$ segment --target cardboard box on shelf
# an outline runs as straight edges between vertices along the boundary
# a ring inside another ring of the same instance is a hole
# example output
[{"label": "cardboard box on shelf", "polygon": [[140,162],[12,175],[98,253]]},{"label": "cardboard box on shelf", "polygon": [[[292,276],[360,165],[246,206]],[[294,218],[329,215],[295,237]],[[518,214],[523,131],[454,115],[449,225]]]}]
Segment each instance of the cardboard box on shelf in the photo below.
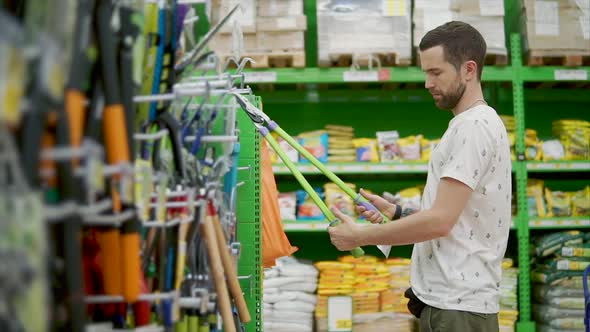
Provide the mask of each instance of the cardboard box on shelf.
[{"label": "cardboard box on shelf", "polygon": [[260,31],[256,34],[257,38],[258,51],[264,52],[264,51],[287,50],[301,50],[305,48],[305,39],[303,31],[290,31],[284,32],[264,31]]},{"label": "cardboard box on shelf", "polygon": [[296,15],[298,16],[275,17],[257,17],[257,31],[305,31],[307,28],[307,20],[305,15]]},{"label": "cardboard box on shelf", "polygon": [[338,4],[328,0],[317,0],[318,42],[318,62],[330,62],[331,55],[348,54],[362,54],[362,55],[379,53],[384,54],[396,54],[396,60],[411,59],[411,25],[410,10],[411,4],[409,0],[386,1],[382,0],[371,0],[367,1],[353,0],[344,4]]},{"label": "cardboard box on shelf", "polygon": [[522,29],[526,31],[525,48],[529,50],[532,55],[544,56],[590,55],[590,10],[588,2],[579,0],[545,1],[524,0],[522,4],[526,19],[523,21],[526,26]]},{"label": "cardboard box on shelf", "polygon": [[263,17],[279,17],[292,16],[303,15],[303,0],[258,0],[258,16]]},{"label": "cardboard box on shelf", "polygon": [[[239,47],[237,42],[234,42],[232,34],[224,33],[217,33],[209,43],[209,47],[214,51],[220,54],[228,54],[233,52],[235,48]],[[258,49],[258,41],[256,33],[244,33],[243,36],[242,53],[252,52],[256,52]]]},{"label": "cardboard box on shelf", "polygon": [[[420,1],[417,0],[413,15],[414,31],[413,30],[414,46],[417,47],[425,34],[429,31],[443,24],[453,20],[462,21],[471,25],[479,31],[485,39],[487,47],[487,54],[500,55],[507,55],[507,50],[505,37],[504,18],[504,7],[498,1],[489,1],[485,2],[474,0],[468,0],[440,1],[436,7],[426,6],[424,0]],[[492,5],[497,2],[496,6]]]}]

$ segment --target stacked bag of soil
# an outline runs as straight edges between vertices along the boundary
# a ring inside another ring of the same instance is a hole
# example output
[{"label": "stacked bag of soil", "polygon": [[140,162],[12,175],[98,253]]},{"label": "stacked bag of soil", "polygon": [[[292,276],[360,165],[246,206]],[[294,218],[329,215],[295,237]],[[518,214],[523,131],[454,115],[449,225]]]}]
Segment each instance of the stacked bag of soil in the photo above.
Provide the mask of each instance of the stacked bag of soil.
[{"label": "stacked bag of soil", "polygon": [[534,239],[531,250],[534,268],[531,274],[531,280],[534,284],[532,295],[535,303],[533,307],[533,316],[538,324],[538,331],[544,332],[571,331],[584,331],[584,295],[582,283],[583,270],[590,264],[590,235],[579,231],[574,230],[547,234]]}]

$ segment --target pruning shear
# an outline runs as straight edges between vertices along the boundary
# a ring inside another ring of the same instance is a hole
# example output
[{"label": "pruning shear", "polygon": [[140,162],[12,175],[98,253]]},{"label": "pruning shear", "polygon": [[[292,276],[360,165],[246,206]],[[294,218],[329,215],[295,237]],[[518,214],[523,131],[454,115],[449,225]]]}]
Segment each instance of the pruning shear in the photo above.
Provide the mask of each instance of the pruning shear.
[{"label": "pruning shear", "polygon": [[[353,199],[356,204],[365,207],[367,210],[380,211],[359,193],[357,193],[347,186],[340,178],[327,168],[316,158],[287,133],[274,121],[254,105],[244,96],[236,92],[232,92],[241,108],[245,111],[261,134],[267,141],[271,147],[279,156],[290,171],[329,221],[329,226],[335,226],[341,223],[328,208],[294,164],[280,147],[278,143],[270,133],[271,130],[276,133],[303,156],[308,160],[345,193]],[[357,247],[350,251],[355,258],[364,255],[364,251]],[[383,215],[385,222],[389,220]],[[379,248],[385,252],[383,247]]]}]

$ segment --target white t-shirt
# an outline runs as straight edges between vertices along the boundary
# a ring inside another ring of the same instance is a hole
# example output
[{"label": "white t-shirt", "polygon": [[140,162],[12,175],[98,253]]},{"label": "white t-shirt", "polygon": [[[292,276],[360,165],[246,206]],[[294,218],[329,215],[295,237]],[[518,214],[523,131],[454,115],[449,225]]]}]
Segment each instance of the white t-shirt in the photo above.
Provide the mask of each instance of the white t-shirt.
[{"label": "white t-shirt", "polygon": [[505,253],[511,222],[511,172],[510,147],[505,126],[493,108],[484,105],[474,107],[454,117],[437,147],[432,151],[427,180],[422,200],[422,209],[428,209],[433,205],[441,178],[453,178],[472,188],[473,192],[458,220],[448,236],[416,244],[413,249],[411,271],[411,286],[417,297],[430,306],[442,309],[467,311],[481,313],[497,313],[499,309],[499,290],[501,278],[501,263]]}]

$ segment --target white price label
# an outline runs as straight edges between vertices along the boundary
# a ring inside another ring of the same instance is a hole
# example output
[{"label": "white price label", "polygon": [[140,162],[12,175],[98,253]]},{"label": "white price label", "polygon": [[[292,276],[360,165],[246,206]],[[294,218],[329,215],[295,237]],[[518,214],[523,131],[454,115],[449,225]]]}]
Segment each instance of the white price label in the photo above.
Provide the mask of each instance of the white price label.
[{"label": "white price label", "polygon": [[245,82],[248,83],[272,83],[277,81],[277,73],[273,71],[256,71],[252,72],[246,72],[244,73],[245,77]]},{"label": "white price label", "polygon": [[573,256],[574,254],[574,248],[570,247],[563,247],[562,250],[562,256],[569,257]]},{"label": "white price label", "polygon": [[558,1],[535,1],[535,5],[534,9],[535,13],[535,31],[536,35],[543,36],[559,36],[559,20]]},{"label": "white price label", "polygon": [[568,81],[575,80],[588,80],[588,74],[586,70],[577,70],[557,69],[559,70],[555,70],[554,75],[555,80],[564,80]]},{"label": "white price label", "polygon": [[557,262],[557,270],[569,270],[569,261],[565,260],[561,260]]},{"label": "white price label", "polygon": [[343,74],[343,81],[348,82],[367,82],[378,81],[379,79],[378,71],[359,70],[357,71],[345,71]]},{"label": "white price label", "polygon": [[482,16],[504,16],[505,12],[504,11],[504,1],[502,0],[479,0],[480,14]]}]

